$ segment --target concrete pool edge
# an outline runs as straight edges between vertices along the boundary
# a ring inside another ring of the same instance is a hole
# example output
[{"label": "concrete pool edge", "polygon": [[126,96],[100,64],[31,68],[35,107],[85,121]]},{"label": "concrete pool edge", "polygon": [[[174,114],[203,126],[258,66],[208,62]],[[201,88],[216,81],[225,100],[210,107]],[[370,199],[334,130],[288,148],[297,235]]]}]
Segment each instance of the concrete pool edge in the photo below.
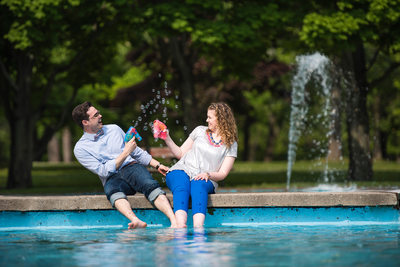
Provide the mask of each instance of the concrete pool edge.
[{"label": "concrete pool edge", "polygon": [[[384,191],[357,191],[353,192],[268,192],[246,193],[218,193],[209,196],[208,208],[228,208],[251,207],[352,207],[375,206],[391,206],[397,209],[399,208],[399,199],[398,192]],[[43,196],[30,196],[0,195],[0,211],[48,211],[67,210],[71,211],[90,210],[108,210],[112,208],[105,195],[65,195]],[[134,209],[154,209],[141,193],[136,195],[127,197]],[[172,195],[167,193],[167,196],[172,204]]]}]

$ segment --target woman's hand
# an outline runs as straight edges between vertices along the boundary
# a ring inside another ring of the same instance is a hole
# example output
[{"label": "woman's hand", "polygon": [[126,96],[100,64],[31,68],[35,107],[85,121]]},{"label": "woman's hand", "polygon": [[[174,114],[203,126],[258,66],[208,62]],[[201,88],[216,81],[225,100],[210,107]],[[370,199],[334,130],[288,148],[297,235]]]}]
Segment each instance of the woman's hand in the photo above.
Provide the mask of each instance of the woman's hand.
[{"label": "woman's hand", "polygon": [[203,173],[201,173],[194,177],[193,179],[196,180],[205,180],[207,183],[209,179],[210,181],[210,174],[207,172]]}]

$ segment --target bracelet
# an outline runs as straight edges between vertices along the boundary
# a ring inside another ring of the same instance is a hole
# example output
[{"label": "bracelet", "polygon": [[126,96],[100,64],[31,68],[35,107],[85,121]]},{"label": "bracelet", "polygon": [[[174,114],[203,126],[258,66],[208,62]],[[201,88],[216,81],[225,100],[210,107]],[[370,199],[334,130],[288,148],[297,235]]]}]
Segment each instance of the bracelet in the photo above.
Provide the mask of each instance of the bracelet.
[{"label": "bracelet", "polygon": [[208,179],[212,178],[211,177],[210,173],[208,172],[205,173],[208,175]]},{"label": "bracelet", "polygon": [[161,163],[158,163],[156,167],[154,168],[158,170],[161,165]]}]

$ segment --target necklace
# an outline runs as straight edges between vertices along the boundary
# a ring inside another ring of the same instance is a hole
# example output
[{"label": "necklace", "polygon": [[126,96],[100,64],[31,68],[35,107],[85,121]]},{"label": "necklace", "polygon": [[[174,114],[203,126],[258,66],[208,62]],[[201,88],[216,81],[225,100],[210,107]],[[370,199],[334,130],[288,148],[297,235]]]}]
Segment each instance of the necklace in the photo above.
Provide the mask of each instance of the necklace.
[{"label": "necklace", "polygon": [[216,142],[213,137],[211,132],[208,133],[209,139],[209,141],[215,146],[219,147],[221,145],[222,141],[222,138],[220,141]]}]

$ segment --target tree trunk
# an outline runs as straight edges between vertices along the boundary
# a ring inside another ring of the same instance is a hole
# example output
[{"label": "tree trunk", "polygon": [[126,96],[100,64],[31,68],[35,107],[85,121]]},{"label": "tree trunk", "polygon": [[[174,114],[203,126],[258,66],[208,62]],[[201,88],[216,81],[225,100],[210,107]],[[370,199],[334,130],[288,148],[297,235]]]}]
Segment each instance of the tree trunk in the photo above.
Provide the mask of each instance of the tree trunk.
[{"label": "tree trunk", "polygon": [[246,112],[245,118],[243,130],[243,137],[244,135],[243,141],[244,139],[243,143],[242,158],[243,161],[248,161],[250,158],[250,128],[252,124],[252,120],[249,115],[248,116]]},{"label": "tree trunk", "polygon": [[68,163],[70,163],[72,160],[72,141],[71,132],[69,128],[67,127],[65,127],[62,132],[62,148],[63,162]]},{"label": "tree trunk", "polygon": [[332,133],[330,137],[329,144],[329,148],[328,161],[339,161],[342,156],[342,151],[341,146],[342,148],[341,137],[341,99],[340,88],[337,82],[332,88],[332,111],[331,118],[332,124],[331,123],[332,130],[331,128]]},{"label": "tree trunk", "polygon": [[269,131],[268,136],[268,140],[266,140],[267,145],[265,150],[264,157],[264,161],[268,162],[273,160],[274,151],[275,149],[275,145],[278,135],[279,137],[280,128],[277,122],[277,121],[276,117],[271,114],[270,114],[268,119]]},{"label": "tree trunk", "polygon": [[198,114],[193,111],[197,110],[195,105],[194,96],[194,88],[192,74],[191,72],[192,68],[191,64],[186,59],[184,53],[184,42],[186,41],[178,40],[175,38],[171,38],[172,57],[175,65],[180,75],[180,90],[182,93],[182,98],[184,119],[184,123],[187,127],[187,132],[191,132],[195,127],[197,123],[197,118]]},{"label": "tree trunk", "polygon": [[31,174],[33,157],[33,140],[34,122],[32,114],[30,101],[31,97],[32,62],[28,55],[21,52],[17,57],[19,70],[15,86],[17,90],[14,90],[13,104],[12,106],[13,112],[9,114],[8,120],[10,124],[11,138],[11,154],[7,184],[7,188],[27,188],[32,186],[32,178]]},{"label": "tree trunk", "polygon": [[355,51],[345,53],[343,59],[345,66],[345,71],[344,73],[349,83],[347,89],[347,105],[346,109],[347,117],[346,121],[347,125],[349,152],[349,164],[348,175],[350,180],[372,180],[372,164],[369,143],[369,127],[368,112],[366,103],[367,99],[368,86],[366,78],[366,74],[364,50],[362,43],[360,42]]},{"label": "tree trunk", "polygon": [[50,162],[60,162],[60,157],[59,142],[57,137],[55,133],[51,139],[47,146],[48,160]]},{"label": "tree trunk", "polygon": [[383,156],[382,149],[382,142],[381,144],[382,139],[381,130],[379,129],[380,121],[380,97],[381,96],[377,95],[374,97],[373,104],[373,108],[374,134],[373,141],[374,145],[373,156],[375,160],[382,160]]}]

